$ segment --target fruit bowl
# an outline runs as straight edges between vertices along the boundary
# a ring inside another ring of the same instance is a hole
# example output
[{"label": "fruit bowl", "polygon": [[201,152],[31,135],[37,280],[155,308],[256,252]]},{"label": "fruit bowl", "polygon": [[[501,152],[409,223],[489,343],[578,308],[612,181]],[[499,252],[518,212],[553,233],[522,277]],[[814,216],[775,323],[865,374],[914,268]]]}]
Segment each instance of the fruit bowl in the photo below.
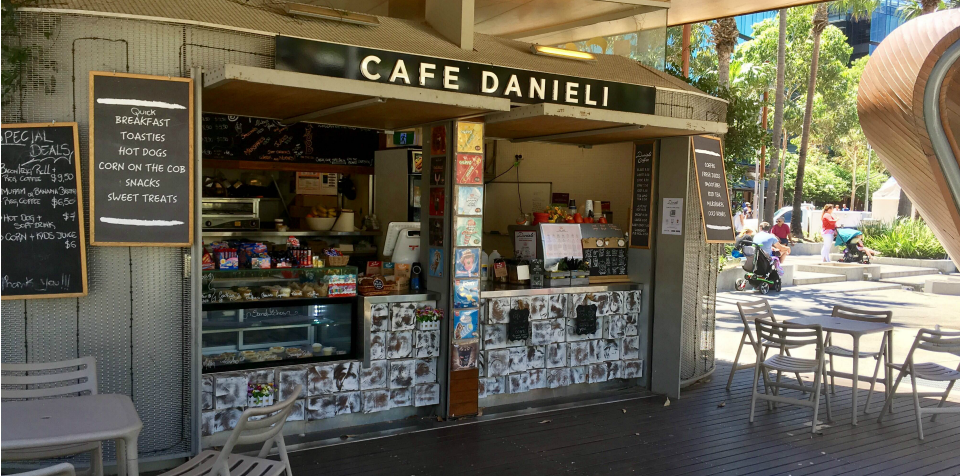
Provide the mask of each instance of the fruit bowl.
[{"label": "fruit bowl", "polygon": [[312,217],[308,217],[304,219],[306,220],[307,226],[310,230],[317,231],[327,231],[331,229],[334,225],[337,219],[338,218],[328,218]]}]

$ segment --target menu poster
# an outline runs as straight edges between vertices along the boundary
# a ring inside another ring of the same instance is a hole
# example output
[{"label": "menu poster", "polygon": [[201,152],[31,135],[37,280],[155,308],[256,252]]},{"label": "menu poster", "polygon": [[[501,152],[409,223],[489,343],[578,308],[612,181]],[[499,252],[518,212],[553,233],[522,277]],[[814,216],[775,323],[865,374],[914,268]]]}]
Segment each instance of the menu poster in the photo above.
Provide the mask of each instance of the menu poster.
[{"label": "menu poster", "polygon": [[700,206],[703,219],[705,242],[710,243],[732,243],[735,239],[729,196],[722,152],[722,146],[720,138],[709,136],[695,136],[691,138],[694,153],[694,161]]},{"label": "menu poster", "polygon": [[451,362],[451,371],[456,371],[473,369],[477,368],[477,364],[479,352],[479,339],[460,340],[452,343]]},{"label": "menu poster", "polygon": [[457,214],[462,215],[482,215],[483,197],[483,189],[479,186],[458,186],[457,191]]},{"label": "menu poster", "polygon": [[545,264],[552,263],[565,258],[583,259],[583,253],[581,241],[582,236],[580,226],[575,224],[541,224],[541,233],[543,245]]},{"label": "menu poster", "polygon": [[457,153],[479,153],[482,151],[483,137],[483,123],[461,122],[457,122]]},{"label": "menu poster", "polygon": [[483,156],[478,154],[457,154],[456,159],[456,175],[458,184],[480,184],[482,179],[482,168]]},{"label": "menu poster", "polygon": [[193,182],[194,144],[193,81],[187,78],[152,76],[90,71],[90,245],[119,246],[190,246],[193,241]]},{"label": "menu poster", "polygon": [[482,217],[456,217],[454,246],[480,246],[481,242]]},{"label": "menu poster", "polygon": [[454,250],[455,256],[455,265],[454,274],[456,278],[465,277],[480,277],[480,263],[481,259],[480,252],[480,248],[458,248]]},{"label": "menu poster", "polygon": [[430,182],[430,186],[440,186],[445,185],[446,171],[446,157],[440,155],[440,157],[431,157]]},{"label": "menu poster", "polygon": [[443,277],[444,257],[444,250],[441,248],[430,248],[429,251],[428,272],[431,277]]},{"label": "menu poster", "polygon": [[54,124],[2,124],[2,131],[2,214],[2,299],[50,298],[83,296],[87,294],[87,276],[85,252],[84,221],[81,191],[77,123],[58,123]]},{"label": "menu poster", "polygon": [[430,146],[432,155],[446,155],[446,130],[445,126],[434,126],[431,131],[431,139]]},{"label": "menu poster", "polygon": [[444,216],[445,198],[445,189],[441,187],[441,188],[430,188],[429,209],[429,216]]},{"label": "menu poster", "polygon": [[443,218],[429,218],[429,224],[428,237],[429,245],[435,247],[444,247],[444,235]]},{"label": "menu poster", "polygon": [[454,309],[475,308],[479,306],[479,279],[460,279],[454,282]]},{"label": "menu poster", "polygon": [[471,309],[467,310],[454,310],[454,339],[470,339],[477,338],[478,317],[479,313],[478,309]]},{"label": "menu poster", "polygon": [[655,142],[635,143],[635,152],[633,174],[633,192],[630,222],[630,248],[649,249],[652,225],[652,219],[655,167],[654,163],[655,151]]},{"label": "menu poster", "polygon": [[514,231],[514,255],[517,260],[529,260],[536,259],[536,231]]}]

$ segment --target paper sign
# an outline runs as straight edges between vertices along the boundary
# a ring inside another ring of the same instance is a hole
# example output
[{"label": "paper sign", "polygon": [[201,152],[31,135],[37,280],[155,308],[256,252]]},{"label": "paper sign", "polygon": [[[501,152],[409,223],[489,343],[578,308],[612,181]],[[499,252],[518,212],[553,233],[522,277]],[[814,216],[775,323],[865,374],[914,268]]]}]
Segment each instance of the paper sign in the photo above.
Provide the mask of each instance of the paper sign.
[{"label": "paper sign", "polygon": [[457,152],[462,152],[477,153],[482,151],[483,135],[483,123],[457,122]]},{"label": "paper sign", "polygon": [[441,156],[441,157],[431,157],[430,185],[434,186],[439,185],[444,185],[445,183],[446,158]]},{"label": "paper sign", "polygon": [[478,315],[479,311],[476,309],[471,309],[467,310],[454,310],[454,321],[455,325],[454,332],[454,339],[470,339],[478,337],[476,334],[478,322]]},{"label": "paper sign", "polygon": [[536,259],[536,231],[514,231],[514,254],[516,259],[521,260],[527,260]]},{"label": "paper sign", "polygon": [[482,170],[483,156],[478,154],[457,154],[456,159],[456,178],[458,184],[481,184]]},{"label": "paper sign", "polygon": [[663,203],[662,224],[662,234],[667,235],[682,235],[683,198],[665,198]]},{"label": "paper sign", "polygon": [[455,280],[454,287],[454,309],[474,308],[479,306],[479,279],[465,279],[463,280]]},{"label": "paper sign", "polygon": [[582,259],[583,257],[580,226],[575,224],[541,224],[541,230],[545,262],[555,261],[560,259],[567,258]]},{"label": "paper sign", "polygon": [[480,269],[480,248],[457,248],[455,251],[455,277],[479,277]]},{"label": "paper sign", "polygon": [[429,216],[444,216],[445,188],[440,187],[430,189],[429,208]]},{"label": "paper sign", "polygon": [[430,276],[435,277],[443,277],[444,258],[443,260],[444,252],[443,248],[429,248],[429,260],[428,271]]},{"label": "paper sign", "polygon": [[506,277],[508,273],[505,261],[501,260],[494,261],[494,277],[501,278]]},{"label": "paper sign", "polygon": [[479,186],[458,186],[457,191],[457,215],[482,215],[483,197],[483,189]]},{"label": "paper sign", "polygon": [[456,233],[454,244],[456,246],[480,246],[481,242],[482,217],[457,217],[456,219],[456,225],[455,229]]},{"label": "paper sign", "polygon": [[445,126],[436,126],[432,128],[431,137],[431,151],[432,155],[444,155],[446,152],[446,130]]}]

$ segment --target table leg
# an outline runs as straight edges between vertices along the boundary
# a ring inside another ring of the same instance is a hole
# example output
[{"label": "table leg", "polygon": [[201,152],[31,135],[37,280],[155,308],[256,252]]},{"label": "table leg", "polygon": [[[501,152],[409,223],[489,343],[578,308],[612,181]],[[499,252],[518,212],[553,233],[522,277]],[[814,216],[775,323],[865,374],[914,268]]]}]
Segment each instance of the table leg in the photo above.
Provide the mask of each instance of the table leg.
[{"label": "table leg", "polygon": [[857,426],[858,390],[858,374],[859,352],[859,336],[854,335],[853,338],[853,358],[852,381],[852,425]]},{"label": "table leg", "polygon": [[138,463],[138,434],[135,434],[124,439],[125,453],[125,468],[126,476],[139,476]]}]

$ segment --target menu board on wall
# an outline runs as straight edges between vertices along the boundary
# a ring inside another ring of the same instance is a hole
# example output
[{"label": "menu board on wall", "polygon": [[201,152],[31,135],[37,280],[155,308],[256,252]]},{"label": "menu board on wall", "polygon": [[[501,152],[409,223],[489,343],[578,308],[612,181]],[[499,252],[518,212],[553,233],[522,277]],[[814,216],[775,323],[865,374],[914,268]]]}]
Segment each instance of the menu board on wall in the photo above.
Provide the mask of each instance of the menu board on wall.
[{"label": "menu board on wall", "polygon": [[84,221],[80,180],[77,123],[54,124],[3,124],[2,129],[2,220],[2,292],[2,299],[54,298],[83,296],[87,294],[87,276],[85,252]]},{"label": "menu board on wall", "polygon": [[208,159],[323,165],[374,167],[374,154],[379,148],[379,133],[375,130],[338,126],[304,123],[285,125],[276,120],[216,114],[202,114],[203,158]]},{"label": "menu board on wall", "polygon": [[633,193],[630,222],[630,248],[649,249],[652,231],[652,216],[654,195],[655,165],[655,142],[635,143],[635,154],[633,167]]},{"label": "menu board on wall", "polygon": [[584,260],[589,263],[590,273],[591,278],[595,277],[612,276],[623,276],[627,275],[627,248],[584,248]]},{"label": "menu board on wall", "polygon": [[91,71],[90,76],[90,245],[117,246],[190,246],[193,240],[193,151],[194,144],[193,83],[191,79]]},{"label": "menu board on wall", "polygon": [[694,154],[695,171],[701,211],[703,219],[705,242],[710,243],[732,243],[735,239],[729,196],[722,152],[721,142],[719,138],[708,136],[695,136],[691,138]]}]

